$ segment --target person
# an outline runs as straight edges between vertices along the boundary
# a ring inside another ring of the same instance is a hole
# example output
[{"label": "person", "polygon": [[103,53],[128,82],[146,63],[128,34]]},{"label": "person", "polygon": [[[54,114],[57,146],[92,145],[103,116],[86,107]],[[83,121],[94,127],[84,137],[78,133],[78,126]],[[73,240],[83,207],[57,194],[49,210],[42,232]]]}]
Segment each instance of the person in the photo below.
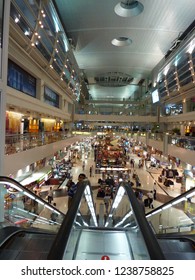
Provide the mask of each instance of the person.
[{"label": "person", "polygon": [[85,161],[83,161],[82,166],[83,172],[85,169]]},{"label": "person", "polygon": [[68,190],[73,186],[75,185],[75,184],[72,179],[73,178],[70,178],[66,186],[67,186]]},{"label": "person", "polygon": [[91,167],[90,165],[89,174],[90,172],[90,177],[92,177],[93,168],[93,164]]},{"label": "person", "polygon": [[105,196],[105,192],[103,187],[100,187],[98,190],[97,197],[99,197],[104,198]]},{"label": "person", "polygon": [[105,203],[106,214],[108,214],[108,210],[110,202],[110,194],[107,192],[104,197],[104,205]]},{"label": "person", "polygon": [[24,206],[24,210],[31,212],[32,208],[32,199],[31,198],[27,196],[23,196],[22,201],[23,199]]},{"label": "person", "polygon": [[[50,217],[51,221],[56,222],[58,215],[57,213],[53,211],[54,212],[52,212]],[[56,209],[56,203],[53,203],[53,205]]]},{"label": "person", "polygon": [[134,184],[132,181],[128,180],[128,183],[131,188],[132,186],[133,188]]},{"label": "person", "polygon": [[53,199],[53,191],[51,186],[48,192],[48,202],[50,205]]},{"label": "person", "polygon": [[132,159],[131,158],[130,163],[131,168],[134,168],[134,159]]},{"label": "person", "polygon": [[147,193],[148,198],[148,202],[149,208],[154,208],[153,203],[154,196],[153,195],[153,191],[149,191],[151,192]]},{"label": "person", "polygon": [[[36,214],[38,214],[38,202],[34,199],[33,201],[32,199],[32,204],[33,212]],[[36,190],[35,189],[35,192],[34,192],[37,197],[38,194]]]},{"label": "person", "polygon": [[71,186],[70,187],[68,191],[68,209],[69,209],[72,203],[72,200],[77,190],[78,186],[78,184],[84,180],[85,178],[86,180],[86,175],[84,173],[80,173],[82,174],[79,174],[78,178],[78,182],[75,184],[74,184]]},{"label": "person", "polygon": [[156,191],[157,185],[156,187],[156,182],[154,182],[153,189],[153,196],[154,200],[156,200],[156,196],[157,190]]},{"label": "person", "polygon": [[139,190],[139,198],[142,202],[143,199],[143,195],[144,197],[142,190]]},{"label": "person", "polygon": [[142,199],[143,197],[143,193],[140,191],[136,190],[135,193],[135,195],[138,201],[140,206],[141,206],[141,208],[145,214],[145,207],[144,203]]},{"label": "person", "polygon": [[137,188],[141,186],[140,180],[139,182],[139,177],[137,175],[135,179],[136,187]]}]

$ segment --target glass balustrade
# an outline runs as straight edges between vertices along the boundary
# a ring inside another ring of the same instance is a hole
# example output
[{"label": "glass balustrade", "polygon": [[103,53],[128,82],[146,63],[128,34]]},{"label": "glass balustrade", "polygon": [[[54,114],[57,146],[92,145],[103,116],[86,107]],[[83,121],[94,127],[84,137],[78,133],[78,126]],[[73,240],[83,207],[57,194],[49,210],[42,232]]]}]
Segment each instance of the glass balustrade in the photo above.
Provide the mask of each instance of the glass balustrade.
[{"label": "glass balustrade", "polygon": [[148,221],[155,232],[156,233],[176,233],[181,232],[192,233],[195,228],[195,187],[189,191],[182,195],[181,195],[160,207],[157,208],[148,214],[147,213],[146,217]]},{"label": "glass balustrade", "polygon": [[98,226],[97,219],[95,211],[95,207],[92,194],[89,185],[87,185],[81,199],[79,207],[76,215],[74,221],[70,236],[64,255],[63,259],[74,259],[75,252],[75,248],[77,248],[77,244],[83,228],[92,227],[96,227]]},{"label": "glass balustrade", "polygon": [[46,145],[52,143],[66,139],[73,136],[69,134],[62,132],[45,132],[43,133],[32,133],[22,134],[6,135],[5,144],[5,154],[12,154],[23,151],[31,149],[35,147]]},{"label": "glass balustrade", "polygon": [[25,228],[32,228],[43,229],[53,231],[57,231],[59,228],[65,216],[65,215],[56,208],[49,204],[40,197],[24,188],[24,187],[15,181],[9,178],[8,180],[4,180],[4,177],[0,177],[0,183],[3,188],[4,196],[4,224],[8,225],[12,225]]},{"label": "glass balustrade", "polygon": [[127,193],[122,184],[121,185],[113,202],[110,208],[109,214],[106,221],[105,226],[106,228],[113,227],[115,230],[120,229],[125,229],[125,231],[128,241],[129,246],[129,250],[131,253],[131,258],[134,259],[150,259],[150,257],[141,231],[136,219],[134,211],[131,204]]},{"label": "glass balustrade", "polygon": [[[148,250],[141,229],[132,205],[129,198],[130,194],[126,191],[129,186],[123,186],[122,182],[117,193],[111,205],[110,203],[107,213],[103,202],[100,206],[100,210],[96,220],[95,210],[93,200],[89,186],[86,187],[80,203],[75,217],[64,253],[63,258],[68,260],[73,259],[100,259],[103,254],[109,255],[110,259],[143,259],[147,260],[152,258]],[[146,221],[144,226],[146,230],[145,234],[148,234],[147,230],[150,229]],[[145,218],[143,214],[141,218]],[[152,237],[152,233],[148,236]],[[147,224],[148,229],[146,229],[146,224]],[[132,189],[131,191],[133,196]]]}]

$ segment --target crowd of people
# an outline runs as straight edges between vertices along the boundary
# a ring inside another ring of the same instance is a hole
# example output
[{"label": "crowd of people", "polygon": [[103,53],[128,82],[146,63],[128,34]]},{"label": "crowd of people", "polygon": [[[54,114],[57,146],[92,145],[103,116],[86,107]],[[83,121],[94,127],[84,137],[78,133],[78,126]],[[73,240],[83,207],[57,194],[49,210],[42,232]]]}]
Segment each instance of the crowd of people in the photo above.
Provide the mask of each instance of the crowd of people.
[{"label": "crowd of people", "polygon": [[[151,185],[151,190],[146,193],[146,191],[142,192],[144,188],[141,183],[139,177],[137,173],[139,168],[143,168],[145,163],[144,158],[141,157],[138,161],[138,163],[135,162],[135,157],[130,157],[129,153],[125,153],[128,159],[128,164],[129,168],[124,172],[119,174],[122,180],[124,176],[127,172],[127,181],[129,185],[134,191],[136,197],[143,210],[145,211],[147,207],[153,209],[155,204],[153,203],[156,198],[156,194],[157,188],[156,181],[152,187]],[[108,216],[109,209],[117,191],[118,186],[112,174],[108,173],[106,178],[104,173],[104,179],[103,179],[99,178],[97,183],[99,187],[97,194],[97,198],[100,198],[104,204],[105,208],[105,212]],[[86,160],[81,160],[81,172],[78,177],[78,182],[74,182],[73,177],[70,178],[67,184],[68,208],[69,210],[73,202],[73,198],[79,186],[80,182],[88,178],[90,180],[95,177],[96,171],[96,167],[92,164],[88,165]],[[53,192],[51,187],[48,192],[48,203],[52,204],[53,198]],[[92,155],[94,154],[92,147]],[[101,177],[103,178],[103,173]],[[95,156],[94,159],[95,162]]]}]

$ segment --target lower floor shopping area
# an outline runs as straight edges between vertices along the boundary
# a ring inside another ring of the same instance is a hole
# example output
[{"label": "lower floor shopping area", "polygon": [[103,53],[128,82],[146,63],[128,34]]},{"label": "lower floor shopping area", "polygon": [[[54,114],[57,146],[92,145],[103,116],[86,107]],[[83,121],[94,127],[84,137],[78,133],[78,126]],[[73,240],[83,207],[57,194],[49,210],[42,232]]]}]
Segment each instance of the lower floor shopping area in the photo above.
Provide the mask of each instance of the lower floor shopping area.
[{"label": "lower floor shopping area", "polygon": [[[99,259],[106,254],[112,259],[148,259],[152,258],[183,259],[195,259],[194,244],[195,196],[193,169],[185,169],[187,165],[178,159],[167,157],[137,141],[131,138],[115,136],[109,133],[103,136],[85,137],[80,142],[76,142],[51,156],[33,164],[28,168],[19,173],[14,177],[0,177],[0,182],[4,189],[3,194],[3,216],[0,223],[0,236],[2,248],[0,246],[0,259],[16,259],[35,258],[37,247],[33,245],[32,239],[37,239],[38,244],[42,243],[43,235],[48,239],[48,249],[44,248],[38,256],[43,259],[54,258],[53,249],[55,239],[65,226],[70,235],[64,247],[63,259]],[[148,250],[148,242],[156,242],[157,237],[157,255],[153,256]],[[71,207],[69,203],[69,190],[72,185],[77,186]],[[19,235],[13,241],[5,242],[5,234],[7,240],[16,234],[14,227]],[[78,179],[80,174],[84,174],[86,178],[82,184]],[[31,235],[25,243],[21,238],[20,234],[26,237],[27,233]],[[38,233],[37,238],[33,237],[32,231]],[[142,255],[140,244],[145,251]],[[150,235],[154,236],[154,240],[150,240]],[[121,240],[124,245],[120,248]],[[182,254],[178,256],[178,249]],[[170,253],[168,248],[173,248]],[[48,232],[53,234],[48,236]],[[158,255],[162,250],[162,255]],[[10,227],[12,228],[10,236]]]}]

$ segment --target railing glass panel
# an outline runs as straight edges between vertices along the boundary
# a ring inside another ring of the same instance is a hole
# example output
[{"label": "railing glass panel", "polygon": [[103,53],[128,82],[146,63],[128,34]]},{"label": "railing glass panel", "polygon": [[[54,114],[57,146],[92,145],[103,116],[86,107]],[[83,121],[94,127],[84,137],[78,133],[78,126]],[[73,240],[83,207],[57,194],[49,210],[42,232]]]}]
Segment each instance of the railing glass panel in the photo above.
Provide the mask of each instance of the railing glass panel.
[{"label": "railing glass panel", "polygon": [[74,221],[71,231],[71,232],[66,249],[64,253],[63,259],[68,259],[66,260],[74,259],[74,256],[76,252],[78,241],[79,243],[79,237],[81,233],[83,228],[92,227],[96,227],[98,226],[95,212],[95,208],[93,200],[93,197],[89,185],[86,185],[85,190],[82,196],[78,210],[76,215]]},{"label": "railing glass panel", "polygon": [[35,194],[30,191],[26,189],[21,185],[15,181],[9,178],[5,180],[6,177],[0,177],[0,187],[2,188],[4,195],[4,224],[10,225],[14,225],[19,227],[28,228],[32,228],[43,229],[53,231],[58,231],[59,228],[65,216],[64,214],[54,207]]},{"label": "railing glass panel", "polygon": [[153,229],[155,233],[175,233],[182,232],[191,233],[195,228],[195,188],[194,188],[181,195],[160,207],[157,208],[146,215],[148,221]]},{"label": "railing glass panel", "polygon": [[134,211],[131,204],[127,193],[123,186],[121,185],[114,200],[109,210],[109,212],[105,225],[106,228],[111,228],[120,229],[125,229],[130,251],[133,259],[150,259],[150,257],[141,231],[136,219]]}]

